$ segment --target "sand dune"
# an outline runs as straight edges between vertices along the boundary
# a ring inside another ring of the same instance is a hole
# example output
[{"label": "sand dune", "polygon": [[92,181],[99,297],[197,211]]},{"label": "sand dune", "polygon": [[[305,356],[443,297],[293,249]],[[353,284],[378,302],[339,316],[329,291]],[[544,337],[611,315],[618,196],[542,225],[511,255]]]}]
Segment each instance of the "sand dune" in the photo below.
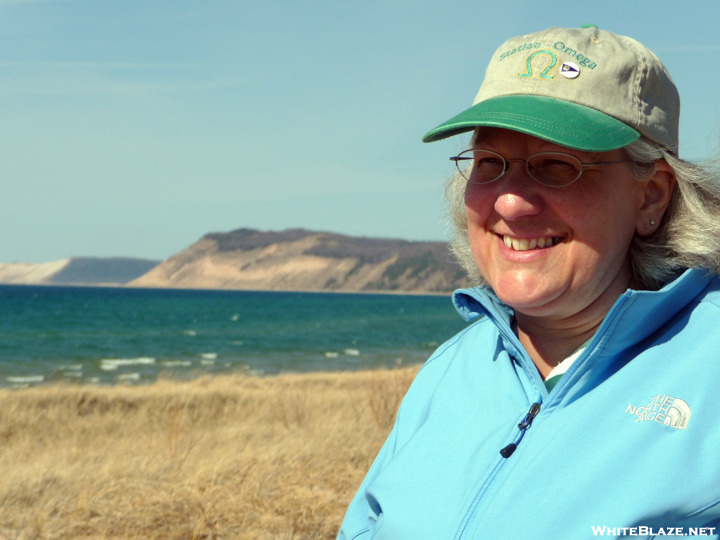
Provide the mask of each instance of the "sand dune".
[{"label": "sand dune", "polygon": [[63,259],[58,261],[43,263],[0,263],[0,283],[9,284],[40,284],[47,283],[52,276],[61,271],[68,265],[70,259]]}]

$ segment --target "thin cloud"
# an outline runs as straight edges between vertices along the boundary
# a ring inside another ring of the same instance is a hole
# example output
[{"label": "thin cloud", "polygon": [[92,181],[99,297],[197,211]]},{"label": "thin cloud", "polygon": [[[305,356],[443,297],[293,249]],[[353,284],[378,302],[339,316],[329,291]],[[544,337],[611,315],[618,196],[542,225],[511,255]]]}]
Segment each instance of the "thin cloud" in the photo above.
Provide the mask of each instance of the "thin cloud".
[{"label": "thin cloud", "polygon": [[165,81],[156,79],[145,81],[134,81],[92,80],[79,80],[75,78],[50,78],[35,77],[31,80],[19,81],[7,81],[0,85],[0,95],[134,95],[144,95],[150,93],[207,91],[216,89],[240,87],[246,85],[243,81],[232,78],[222,78],[175,81]]},{"label": "thin cloud", "polygon": [[[56,61],[52,62],[40,61],[24,61],[6,60],[0,59],[0,66],[9,67],[31,67],[65,69],[128,70],[186,70],[209,69],[221,69],[225,66],[216,66],[203,63],[163,63],[141,62],[104,62],[82,61]],[[41,0],[0,0],[0,3],[7,2],[22,2],[43,1]]]},{"label": "thin cloud", "polygon": [[711,45],[691,45],[669,46],[654,47],[653,50],[658,53],[692,53],[715,52],[720,52],[720,45],[715,44]]}]

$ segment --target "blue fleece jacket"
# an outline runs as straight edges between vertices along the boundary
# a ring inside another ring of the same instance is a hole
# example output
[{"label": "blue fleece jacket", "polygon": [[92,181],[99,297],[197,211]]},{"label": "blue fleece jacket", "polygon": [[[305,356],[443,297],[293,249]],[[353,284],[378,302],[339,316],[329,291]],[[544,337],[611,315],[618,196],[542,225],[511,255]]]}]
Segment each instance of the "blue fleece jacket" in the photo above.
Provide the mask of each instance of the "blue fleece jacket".
[{"label": "blue fleece jacket", "polygon": [[418,373],[399,410],[396,423],[349,508],[338,537],[345,540],[394,539],[580,539],[598,536],[670,537],[679,533],[720,537],[720,279],[699,270],[689,270],[658,292],[629,290],[618,299],[588,346],[549,395],[537,370],[510,327],[512,311],[482,289],[458,290],[453,296],[454,305],[466,320],[479,319],[439,348]]}]

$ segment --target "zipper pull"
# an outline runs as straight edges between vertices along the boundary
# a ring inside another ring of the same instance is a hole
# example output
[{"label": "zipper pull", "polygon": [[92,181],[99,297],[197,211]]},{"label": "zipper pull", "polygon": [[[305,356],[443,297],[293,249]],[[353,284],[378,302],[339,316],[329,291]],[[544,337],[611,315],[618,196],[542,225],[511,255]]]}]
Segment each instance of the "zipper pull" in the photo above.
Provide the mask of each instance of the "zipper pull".
[{"label": "zipper pull", "polygon": [[536,402],[531,405],[530,409],[522,421],[517,425],[520,430],[520,436],[517,442],[508,445],[500,450],[501,457],[508,459],[513,454],[523,437],[527,429],[529,429],[534,418],[536,417],[540,410],[541,404]]}]

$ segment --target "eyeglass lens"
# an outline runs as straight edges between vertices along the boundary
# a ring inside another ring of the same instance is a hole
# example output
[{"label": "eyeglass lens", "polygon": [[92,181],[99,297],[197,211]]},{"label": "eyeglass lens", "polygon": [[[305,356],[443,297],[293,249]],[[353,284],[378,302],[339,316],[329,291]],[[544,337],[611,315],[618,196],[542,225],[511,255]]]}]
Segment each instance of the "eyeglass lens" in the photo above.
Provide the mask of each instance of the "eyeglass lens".
[{"label": "eyeglass lens", "polygon": [[471,149],[463,152],[454,159],[458,169],[463,177],[471,183],[480,184],[490,183],[502,177],[508,169],[508,161],[522,161],[526,163],[526,171],[534,180],[544,185],[555,187],[564,187],[574,182],[582,174],[583,166],[579,159],[568,154],[547,152],[539,153],[529,156],[527,160],[519,159],[512,159],[508,160],[499,154],[488,150]]}]

